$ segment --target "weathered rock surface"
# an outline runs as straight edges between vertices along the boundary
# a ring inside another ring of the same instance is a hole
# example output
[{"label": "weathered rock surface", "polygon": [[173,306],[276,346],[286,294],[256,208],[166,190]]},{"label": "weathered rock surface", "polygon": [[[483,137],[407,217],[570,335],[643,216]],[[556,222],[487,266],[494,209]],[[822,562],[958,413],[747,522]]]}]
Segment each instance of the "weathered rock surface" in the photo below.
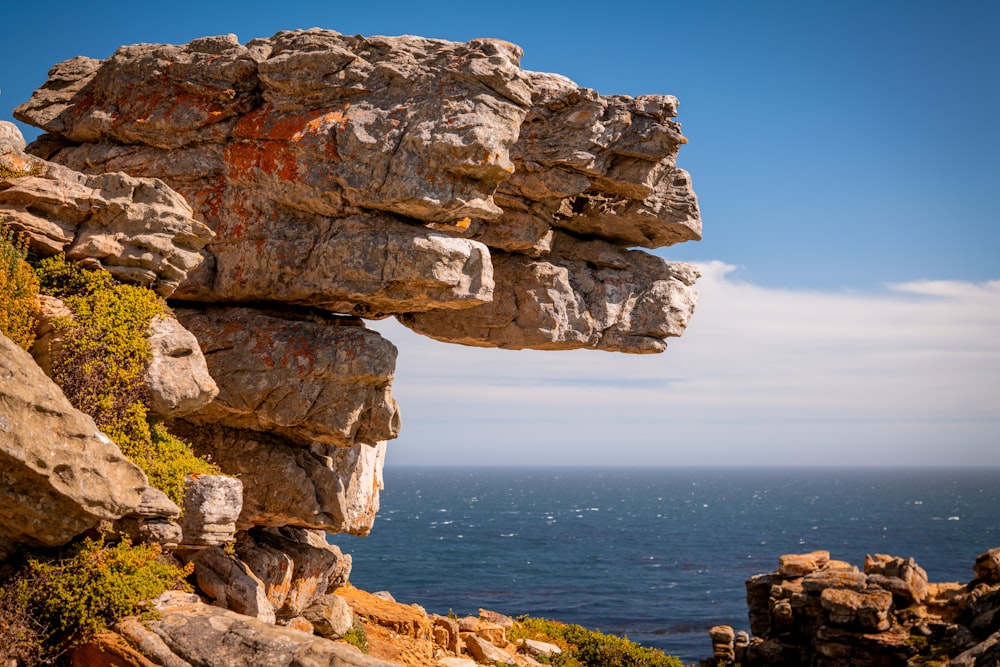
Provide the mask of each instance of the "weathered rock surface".
[{"label": "weathered rock surface", "polygon": [[0,121],[0,166],[25,176],[0,180],[0,214],[12,229],[27,234],[33,250],[43,256],[65,253],[68,259],[88,262],[106,269],[119,280],[149,286],[164,296],[169,295],[203,259],[199,251],[213,235],[207,227],[194,219],[192,210],[184,198],[158,179],[138,178],[121,173],[83,174],[23,152],[23,140],[13,124]]},{"label": "weathered rock surface", "polygon": [[216,425],[273,433],[306,446],[313,442],[348,448],[358,443],[371,444],[396,437],[400,426],[398,408],[390,390],[396,362],[396,347],[352,318],[312,315],[299,311],[238,308],[175,309],[175,314],[200,342],[212,377],[220,384],[220,393],[210,405],[185,417],[192,424]]},{"label": "weathered rock surface", "polygon": [[242,533],[236,543],[236,555],[262,583],[267,597],[279,617],[292,618],[301,615],[312,621],[306,611],[318,598],[348,582],[352,564],[350,555],[344,555],[338,547],[328,543],[324,532],[286,526],[281,528],[264,528]]},{"label": "weathered rock surface", "polygon": [[[682,333],[696,301],[693,270],[636,252],[613,258],[606,247],[658,247],[700,237],[701,221],[688,174],[675,166],[679,147],[686,141],[675,121],[677,100],[671,96],[602,96],[558,76],[520,70],[520,48],[497,40],[476,40],[463,44],[409,37],[352,37],[321,30],[284,32],[242,45],[232,36],[204,38],[185,45],[136,45],[122,48],[106,61],[75,59],[54,67],[48,83],[14,113],[51,133],[31,149],[54,160],[85,171],[116,170],[161,178],[184,195],[219,236],[205,248],[209,259],[174,296],[197,301],[278,301],[368,317],[404,315],[410,327],[438,338],[475,345],[553,349],[585,347],[632,352],[662,352],[664,338]],[[452,315],[470,308],[479,312],[467,322]],[[577,242],[559,241],[568,232]]]},{"label": "weathered rock surface", "polygon": [[219,394],[219,389],[208,368],[197,339],[173,317],[162,316],[152,319],[147,335],[152,355],[146,374],[146,381],[150,394],[150,410],[153,414],[165,418],[182,416],[208,405]]},{"label": "weathered rock surface", "polygon": [[556,234],[552,249],[545,257],[536,259],[518,254],[494,253],[494,276],[505,289],[496,291],[493,302],[465,311],[433,311],[400,315],[399,321],[413,330],[439,340],[467,345],[513,349],[566,349],[589,348],[636,353],[653,353],[665,350],[664,338],[681,334],[686,327],[698,295],[691,286],[699,274],[689,265],[670,263],[642,251],[625,250],[601,241],[582,242],[566,234]]},{"label": "weathered rock surface", "polygon": [[0,334],[0,494],[0,561],[19,544],[42,546],[59,546],[103,520],[114,520],[135,511],[148,484],[144,473],[127,459],[113,442],[99,431],[91,418],[72,407],[61,391],[32,360],[32,356]]},{"label": "weathered rock surface", "polygon": [[186,596],[167,596],[156,605],[161,617],[144,625],[137,622],[119,625],[118,630],[132,645],[140,645],[146,655],[153,655],[162,665],[211,665],[215,667],[243,667],[247,665],[272,667],[399,667],[394,663],[366,656],[353,646],[273,625],[224,609],[203,604]]},{"label": "weathered rock surface", "polygon": [[310,622],[318,635],[331,639],[338,639],[344,636],[353,626],[354,619],[352,610],[343,598],[332,593],[323,595],[312,601],[308,607],[302,611],[304,618]]},{"label": "weathered rock surface", "polygon": [[176,520],[181,514],[181,509],[161,491],[152,487],[147,487],[143,492],[138,505],[134,511],[114,523],[115,531],[130,538],[135,543],[156,543],[166,548],[177,548],[183,539],[181,527]]},{"label": "weathered rock surface", "polygon": [[226,554],[220,546],[188,552],[180,552],[187,562],[194,563],[196,578],[199,590],[212,599],[215,605],[243,615],[252,617],[269,624],[274,624],[276,619],[274,607],[269,600],[262,581],[242,561]]},{"label": "weathered rock surface", "polygon": [[316,443],[308,448],[268,434],[213,426],[199,426],[179,421],[171,423],[171,429],[193,445],[197,453],[210,455],[224,473],[239,477],[244,485],[243,508],[237,527],[244,529],[254,526],[293,526],[360,535],[368,535],[378,509],[386,444],[382,442],[372,445],[362,444],[344,448]]},{"label": "weathered rock surface", "polygon": [[[160,315],[152,320],[146,334],[151,353],[151,359],[144,376],[149,398],[149,411],[154,415],[165,418],[181,416],[208,405],[219,392],[218,386],[210,374],[197,340],[171,315]],[[46,295],[38,295],[39,313],[35,340],[30,353],[46,375],[52,376],[54,359],[58,357],[62,344],[63,335],[56,323],[63,318],[73,319],[73,311],[59,299]]]},{"label": "weathered rock surface", "polygon": [[747,582],[747,599],[752,639],[728,626],[713,628],[711,634],[715,656],[702,661],[702,665],[741,664],[747,667],[790,667],[810,664],[815,667],[910,667],[928,664],[947,664],[971,667],[992,666],[1000,652],[1000,582],[987,583],[981,576],[982,563],[989,562],[996,549],[978,556],[975,571],[979,577],[966,585],[928,583],[926,572],[912,560],[880,554],[866,556],[864,574],[848,563],[830,560],[828,551],[783,555],[776,571],[751,577]]},{"label": "weathered rock surface", "polygon": [[239,478],[219,475],[193,475],[186,478],[183,512],[180,522],[183,533],[183,547],[189,548],[214,547],[224,545],[233,539],[236,529],[236,523],[241,513],[243,501],[243,484]]}]

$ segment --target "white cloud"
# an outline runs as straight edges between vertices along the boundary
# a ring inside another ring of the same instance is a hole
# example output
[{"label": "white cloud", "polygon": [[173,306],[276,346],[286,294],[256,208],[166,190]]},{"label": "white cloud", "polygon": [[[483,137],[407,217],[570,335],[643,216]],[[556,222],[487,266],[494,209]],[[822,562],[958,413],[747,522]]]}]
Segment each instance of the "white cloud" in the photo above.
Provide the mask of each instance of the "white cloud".
[{"label": "white cloud", "polygon": [[735,280],[733,267],[717,262],[702,264],[701,299],[688,331],[662,355],[636,356],[590,351],[553,352],[482,349],[436,343],[388,321],[374,325],[400,348],[395,391],[403,412],[403,435],[389,447],[388,464],[457,464],[800,465],[1000,465],[1000,280],[978,284],[950,281],[920,281],[891,286],[877,295],[769,289]]}]

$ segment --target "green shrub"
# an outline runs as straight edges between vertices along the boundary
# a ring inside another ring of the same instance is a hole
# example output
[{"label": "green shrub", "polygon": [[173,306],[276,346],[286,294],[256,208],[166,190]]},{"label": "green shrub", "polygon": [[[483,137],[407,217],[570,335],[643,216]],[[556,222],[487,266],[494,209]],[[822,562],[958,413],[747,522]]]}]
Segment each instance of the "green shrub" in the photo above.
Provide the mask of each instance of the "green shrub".
[{"label": "green shrub", "polygon": [[29,629],[7,638],[8,629],[0,626],[0,647],[9,643],[23,654],[26,665],[31,657],[40,660],[53,658],[71,645],[85,642],[117,620],[141,612],[145,602],[176,586],[182,586],[188,571],[163,557],[158,544],[133,545],[127,540],[108,546],[102,538],[97,540],[86,539],[62,551],[59,557],[29,556],[26,565],[8,582],[0,595],[22,620],[20,627]]},{"label": "green shrub", "polygon": [[683,667],[683,663],[675,657],[668,656],[661,651],[641,646],[624,638],[586,629],[578,625],[571,625],[539,618],[519,617],[510,634],[511,639],[528,638],[555,644],[562,649],[562,653],[550,659],[550,664],[562,667]]},{"label": "green shrub", "polygon": [[367,636],[364,626],[360,620],[355,617],[352,628],[341,638],[346,642],[354,646],[364,653],[368,653],[369,647]]},{"label": "green shrub", "polygon": [[0,219],[0,331],[18,345],[26,350],[30,348],[34,340],[38,309],[37,296],[39,289],[39,281],[26,260],[28,240],[26,236],[15,233]]},{"label": "green shrub", "polygon": [[43,168],[41,164],[35,164],[30,167],[19,169],[12,169],[3,165],[0,165],[0,180],[4,180],[38,175],[42,172]]},{"label": "green shrub", "polygon": [[61,298],[73,312],[73,317],[59,320],[53,326],[64,340],[53,360],[53,378],[74,406],[94,418],[96,425],[115,442],[126,456],[146,472],[151,485],[163,491],[177,504],[182,504],[185,474],[217,474],[219,469],[192,453],[190,446],[168,432],[162,424],[150,421],[148,410],[149,398],[144,376],[152,357],[146,333],[153,318],[169,311],[164,301],[148,288],[117,283],[107,272],[86,270],[60,256],[43,260],[37,267],[43,293]]}]

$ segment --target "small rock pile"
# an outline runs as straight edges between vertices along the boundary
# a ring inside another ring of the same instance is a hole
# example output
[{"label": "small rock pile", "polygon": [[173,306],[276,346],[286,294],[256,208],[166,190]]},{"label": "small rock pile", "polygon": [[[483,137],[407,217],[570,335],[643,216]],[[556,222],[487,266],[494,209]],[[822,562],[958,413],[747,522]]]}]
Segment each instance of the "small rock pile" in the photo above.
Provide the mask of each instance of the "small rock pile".
[{"label": "small rock pile", "polygon": [[924,570],[912,560],[880,554],[866,556],[863,571],[849,563],[830,559],[829,551],[783,555],[775,572],[753,576],[746,582],[750,635],[727,626],[712,627],[713,658],[702,661],[703,667],[740,664],[744,667],[849,667],[939,665],[958,667],[994,667],[1000,660],[1000,547],[979,555],[974,566],[975,579],[964,585],[957,583],[930,583]]}]

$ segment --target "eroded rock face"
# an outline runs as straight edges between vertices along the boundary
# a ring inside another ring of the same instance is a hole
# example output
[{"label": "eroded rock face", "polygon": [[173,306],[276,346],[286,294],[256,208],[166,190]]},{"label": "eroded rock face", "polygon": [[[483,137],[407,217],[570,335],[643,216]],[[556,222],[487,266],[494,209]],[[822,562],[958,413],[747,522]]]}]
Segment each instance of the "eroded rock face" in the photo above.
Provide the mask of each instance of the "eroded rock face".
[{"label": "eroded rock face", "polygon": [[411,328],[443,340],[483,346],[565,349],[578,347],[635,352],[662,352],[665,338],[681,334],[695,305],[694,270],[625,248],[636,246],[655,248],[700,237],[701,221],[688,174],[675,166],[679,147],[686,142],[674,117],[678,101],[671,96],[602,96],[558,76],[520,70],[520,48],[499,40],[476,40],[463,44],[411,37],[363,37],[313,30],[282,33],[242,45],[233,36],[204,38],[185,45],[137,45],[120,48],[108,61],[76,59],[55,66],[48,83],[14,113],[51,133],[31,150],[77,169],[159,177],[182,193],[218,235],[206,248],[207,260],[174,296],[204,302],[277,301],[367,317],[400,316]]},{"label": "eroded rock face", "polygon": [[203,259],[199,251],[213,235],[207,227],[194,219],[192,210],[184,198],[159,179],[138,178],[122,173],[84,174],[23,152],[23,140],[14,125],[0,121],[0,166],[21,175],[0,180],[0,214],[11,228],[28,236],[32,250],[44,257],[64,253],[67,258],[105,269],[120,280],[150,287],[163,296],[169,295]]},{"label": "eroded rock face", "polygon": [[200,603],[196,597],[170,592],[161,597],[156,606],[160,617],[145,625],[133,620],[119,625],[118,630],[132,645],[141,646],[145,654],[155,657],[160,665],[211,665],[219,667],[242,667],[246,665],[267,665],[277,667],[399,667],[394,664],[367,656],[345,642],[335,642],[316,636],[277,626],[221,608]]},{"label": "eroded rock face", "polygon": [[125,457],[114,443],[99,431],[91,418],[72,407],[61,391],[32,360],[32,356],[0,334],[0,494],[0,561],[21,544],[40,546],[59,546],[103,520],[113,520],[136,511],[147,485],[146,475]]},{"label": "eroded rock face", "polygon": [[239,477],[244,485],[243,508],[236,526],[241,529],[257,526],[293,526],[360,535],[368,535],[379,507],[379,492],[383,488],[382,475],[386,444],[382,442],[373,445],[361,444],[348,448],[317,444],[307,447],[265,433],[214,426],[199,426],[177,420],[171,424],[171,430],[192,443],[198,454],[209,454],[224,473]]},{"label": "eroded rock face", "polygon": [[359,443],[371,444],[396,437],[400,426],[398,407],[390,391],[396,360],[396,346],[352,318],[324,317],[286,309],[267,312],[245,308],[217,308],[191,309],[175,308],[175,314],[200,342],[211,374],[222,388],[213,403],[185,417],[190,423],[273,433],[308,447],[312,442],[347,448]]},{"label": "eroded rock face", "polygon": [[442,341],[482,347],[552,349],[590,348],[635,353],[653,353],[665,350],[664,338],[682,334],[694,309],[698,293],[691,287],[699,274],[689,265],[668,262],[642,251],[625,250],[601,241],[585,242],[563,233],[556,233],[551,253],[536,259],[520,254],[494,253],[494,276],[505,288],[496,292],[493,302],[467,311],[432,311],[397,316],[400,322],[417,332]]}]

